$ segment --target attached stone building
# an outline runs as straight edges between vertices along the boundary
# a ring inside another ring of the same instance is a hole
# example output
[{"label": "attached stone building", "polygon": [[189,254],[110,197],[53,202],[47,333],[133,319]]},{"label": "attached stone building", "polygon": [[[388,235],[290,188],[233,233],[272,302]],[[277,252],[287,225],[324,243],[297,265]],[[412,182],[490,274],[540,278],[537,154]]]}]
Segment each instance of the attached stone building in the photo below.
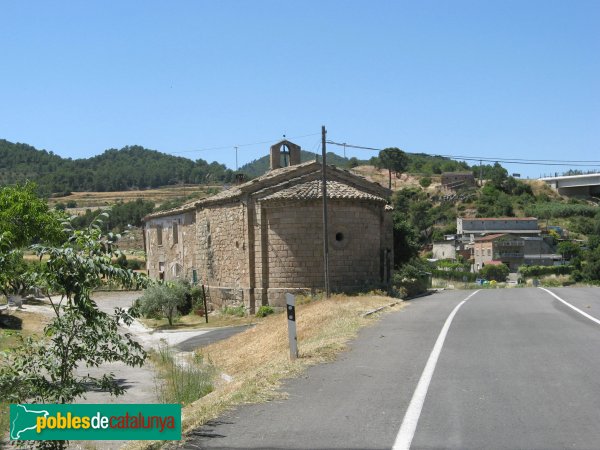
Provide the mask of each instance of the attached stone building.
[{"label": "attached stone building", "polygon": [[[218,194],[171,210],[154,213],[145,218],[145,243],[148,273],[151,277],[167,279],[183,278],[203,283],[208,289],[211,302],[216,306],[226,303],[242,302],[252,311],[258,306],[266,304],[281,306],[286,292],[323,290],[324,284],[323,230],[321,164],[315,161],[300,163],[300,147],[288,141],[283,141],[271,147],[271,170],[263,176],[233,187]],[[391,193],[388,189],[345,170],[327,165],[328,226],[330,287],[334,291],[353,291],[390,286],[393,260],[393,233],[391,215],[386,200]],[[280,150],[283,145],[289,149],[289,166],[280,168]]]}]

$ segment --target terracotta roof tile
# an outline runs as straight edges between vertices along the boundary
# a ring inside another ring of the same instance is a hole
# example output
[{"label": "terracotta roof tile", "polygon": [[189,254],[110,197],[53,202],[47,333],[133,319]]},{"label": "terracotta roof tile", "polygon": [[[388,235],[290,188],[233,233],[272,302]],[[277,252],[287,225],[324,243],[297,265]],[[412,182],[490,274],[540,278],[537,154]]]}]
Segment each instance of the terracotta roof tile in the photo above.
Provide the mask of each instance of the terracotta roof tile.
[{"label": "terracotta roof tile", "polygon": [[493,234],[482,237],[476,238],[475,241],[478,242],[482,242],[491,241],[495,239],[506,235],[506,233],[499,233],[497,234]]},{"label": "terracotta roof tile", "polygon": [[[322,198],[322,180],[314,180],[308,182],[290,187],[279,191],[265,197],[260,200],[264,201],[288,199],[295,200],[305,200]],[[336,181],[327,181],[327,198],[334,199],[342,199],[367,200],[386,203],[386,200],[381,197],[364,192],[346,184]]]}]

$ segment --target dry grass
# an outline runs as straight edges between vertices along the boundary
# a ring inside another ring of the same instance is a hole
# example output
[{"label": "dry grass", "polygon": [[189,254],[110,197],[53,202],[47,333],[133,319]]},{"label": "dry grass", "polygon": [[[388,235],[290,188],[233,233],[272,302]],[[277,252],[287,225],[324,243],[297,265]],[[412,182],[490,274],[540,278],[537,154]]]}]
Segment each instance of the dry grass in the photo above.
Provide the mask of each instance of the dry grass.
[{"label": "dry grass", "polygon": [[538,195],[544,194],[548,195],[552,199],[560,199],[562,198],[557,191],[553,190],[546,182],[538,180],[520,180],[530,185],[535,196],[540,196]]},{"label": "dry grass", "polygon": [[[383,186],[387,187],[389,183],[389,174],[387,169],[379,169],[370,165],[362,165],[351,169],[351,171]],[[392,190],[398,190],[411,187],[422,189],[419,183],[421,176],[406,174],[408,173],[402,173],[398,178],[392,173]],[[433,192],[440,186],[439,176],[431,176],[433,183],[425,190]]]},{"label": "dry grass", "polygon": [[156,189],[107,192],[94,192],[90,191],[82,192],[74,192],[70,195],[62,197],[47,199],[51,207],[60,202],[65,203],[71,201],[76,201],[78,208],[69,209],[70,212],[75,213],[80,209],[85,213],[85,208],[104,207],[111,205],[119,201],[127,202],[141,199],[154,202],[159,204],[166,201],[195,194],[200,198],[207,196],[206,190],[212,187],[221,189],[221,186],[191,185],[187,184],[185,187],[181,185],[164,187]]},{"label": "dry grass", "polygon": [[[286,316],[279,314],[267,317],[251,329],[227,339],[205,347],[200,352],[206,361],[210,361],[218,370],[232,377],[233,381],[229,383],[221,382],[213,392],[184,408],[182,414],[182,432],[187,433],[240,404],[261,402],[286,396],[278,390],[283,379],[295,377],[305,370],[308,366],[333,360],[339,352],[345,349],[349,340],[355,337],[360,328],[374,322],[379,314],[363,317],[364,313],[396,301],[390,297],[380,296],[368,296],[350,297],[339,295],[327,300],[312,301],[297,306],[297,317],[298,343],[300,358],[295,361],[289,359]],[[160,443],[135,442],[124,447],[133,450],[159,447]]]},{"label": "dry grass", "polygon": [[[36,334],[41,335],[45,326],[48,321],[47,317],[43,315],[34,313],[17,311],[11,312],[10,323],[11,325],[20,323],[21,328],[17,330],[0,328],[0,351],[6,351],[17,345],[19,341],[18,336],[30,336]],[[9,405],[0,399],[0,448],[2,445],[2,437],[8,433],[9,421]]]}]

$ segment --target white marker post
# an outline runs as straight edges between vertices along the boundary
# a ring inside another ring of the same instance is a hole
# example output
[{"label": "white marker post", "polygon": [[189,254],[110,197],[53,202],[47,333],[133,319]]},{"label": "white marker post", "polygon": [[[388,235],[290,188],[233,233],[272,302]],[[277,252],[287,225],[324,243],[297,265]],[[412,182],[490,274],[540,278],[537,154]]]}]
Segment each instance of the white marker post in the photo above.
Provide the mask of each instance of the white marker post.
[{"label": "white marker post", "polygon": [[298,357],[297,338],[296,329],[295,306],[295,296],[289,293],[286,293],[287,316],[288,326],[288,332],[290,351],[290,358],[293,360]]}]

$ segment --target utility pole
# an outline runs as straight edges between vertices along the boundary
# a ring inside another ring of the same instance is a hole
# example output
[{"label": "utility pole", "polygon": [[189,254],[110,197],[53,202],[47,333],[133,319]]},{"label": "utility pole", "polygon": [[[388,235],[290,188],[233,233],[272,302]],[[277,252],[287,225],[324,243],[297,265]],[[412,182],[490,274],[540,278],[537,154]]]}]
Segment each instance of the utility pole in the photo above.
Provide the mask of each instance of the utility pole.
[{"label": "utility pole", "polygon": [[236,167],[236,171],[238,171],[238,146],[233,147],[235,148]]},{"label": "utility pole", "polygon": [[480,173],[479,180],[480,186],[483,186],[483,181],[482,177],[483,175],[482,162],[480,159]]},{"label": "utility pole", "polygon": [[329,276],[328,251],[328,233],[327,200],[327,190],[326,159],[326,131],[325,126],[322,126],[322,184],[323,206],[323,228],[324,262],[325,293],[327,299],[330,295]]},{"label": "utility pole", "polygon": [[346,157],[346,143],[343,143],[343,153],[345,159]]}]

